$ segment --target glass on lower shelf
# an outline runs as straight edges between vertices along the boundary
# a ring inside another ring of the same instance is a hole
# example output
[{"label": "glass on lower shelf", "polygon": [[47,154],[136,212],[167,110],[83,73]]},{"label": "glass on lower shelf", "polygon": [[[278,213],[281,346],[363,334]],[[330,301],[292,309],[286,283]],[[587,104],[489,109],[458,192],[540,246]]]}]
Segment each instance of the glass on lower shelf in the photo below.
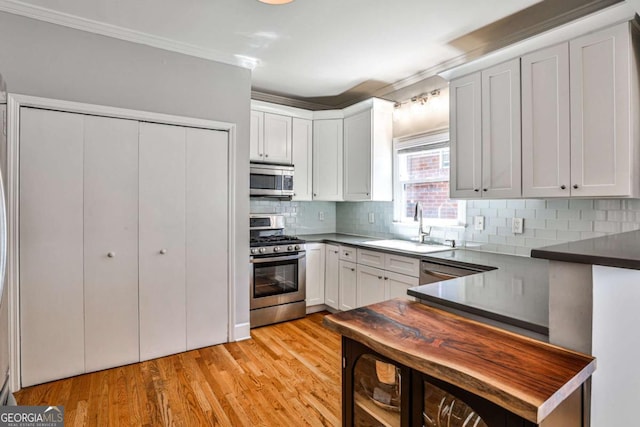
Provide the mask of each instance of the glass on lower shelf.
[{"label": "glass on lower shelf", "polygon": [[488,427],[482,419],[471,407],[457,397],[424,380],[424,394],[423,427]]},{"label": "glass on lower shelf", "polygon": [[401,418],[400,411],[401,396],[400,391],[401,378],[399,368],[392,364],[384,362],[371,355],[363,355],[357,360],[354,371],[354,426],[372,426],[399,427]]}]

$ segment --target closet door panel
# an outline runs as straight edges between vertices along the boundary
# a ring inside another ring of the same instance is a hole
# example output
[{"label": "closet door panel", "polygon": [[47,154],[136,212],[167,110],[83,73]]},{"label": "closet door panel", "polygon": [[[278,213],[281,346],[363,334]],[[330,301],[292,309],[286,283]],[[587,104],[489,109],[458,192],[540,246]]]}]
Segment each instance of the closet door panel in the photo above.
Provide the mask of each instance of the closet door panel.
[{"label": "closet door panel", "polygon": [[84,250],[85,363],[87,371],[94,371],[139,361],[138,320],[138,121],[90,116],[86,116],[84,132]]},{"label": "closet door panel", "polygon": [[140,342],[140,359],[146,360],[186,350],[185,228],[185,151],[186,129],[182,127],[147,123],[141,123],[139,142],[139,294]]},{"label": "closet door panel", "polygon": [[187,350],[222,343],[228,341],[228,288],[229,284],[228,261],[228,226],[229,216],[228,171],[228,132],[190,128],[186,130],[186,301]]}]

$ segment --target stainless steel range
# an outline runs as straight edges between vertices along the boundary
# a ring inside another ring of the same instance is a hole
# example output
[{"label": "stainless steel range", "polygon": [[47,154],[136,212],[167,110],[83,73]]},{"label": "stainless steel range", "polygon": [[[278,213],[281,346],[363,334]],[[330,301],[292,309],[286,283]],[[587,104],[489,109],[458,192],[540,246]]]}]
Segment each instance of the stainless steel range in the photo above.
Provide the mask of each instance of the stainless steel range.
[{"label": "stainless steel range", "polygon": [[284,235],[284,217],[280,215],[267,215],[251,214],[250,219],[250,260],[251,264],[250,279],[251,294],[250,309],[250,322],[252,328],[288,320],[304,317],[306,313],[306,292],[305,287],[306,264],[305,241],[291,236]]}]

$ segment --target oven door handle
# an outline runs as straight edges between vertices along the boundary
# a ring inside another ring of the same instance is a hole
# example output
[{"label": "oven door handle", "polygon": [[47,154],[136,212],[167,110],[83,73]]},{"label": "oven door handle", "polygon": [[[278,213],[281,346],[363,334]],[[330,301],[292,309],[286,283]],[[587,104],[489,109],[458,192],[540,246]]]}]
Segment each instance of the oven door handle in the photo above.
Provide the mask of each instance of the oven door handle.
[{"label": "oven door handle", "polygon": [[277,257],[271,257],[251,258],[250,262],[256,264],[263,263],[294,260],[305,258],[306,254],[302,252],[295,255],[289,255]]}]

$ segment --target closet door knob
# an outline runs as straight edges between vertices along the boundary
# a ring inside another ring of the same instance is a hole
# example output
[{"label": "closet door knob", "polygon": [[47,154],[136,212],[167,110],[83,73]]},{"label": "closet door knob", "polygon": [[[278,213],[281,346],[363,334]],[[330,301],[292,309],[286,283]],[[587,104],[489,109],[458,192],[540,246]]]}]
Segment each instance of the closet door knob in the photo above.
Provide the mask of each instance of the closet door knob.
[{"label": "closet door knob", "polygon": [[559,187],[563,190],[566,189],[566,185],[561,185],[561,187]]},{"label": "closet door knob", "polygon": [[578,189],[578,185],[576,184],[574,184],[573,187],[573,189]]},{"label": "closet door knob", "polygon": [[110,258],[114,258],[115,256],[115,252],[108,252],[107,255]]},{"label": "closet door knob", "polygon": [[479,192],[479,189],[475,188],[477,189],[474,189],[474,192]]},{"label": "closet door knob", "polygon": [[489,190],[486,188],[484,188],[483,191],[486,192]]},{"label": "closet door knob", "polygon": [[164,254],[163,255],[167,253],[167,249],[164,248],[160,250],[160,254]]}]

